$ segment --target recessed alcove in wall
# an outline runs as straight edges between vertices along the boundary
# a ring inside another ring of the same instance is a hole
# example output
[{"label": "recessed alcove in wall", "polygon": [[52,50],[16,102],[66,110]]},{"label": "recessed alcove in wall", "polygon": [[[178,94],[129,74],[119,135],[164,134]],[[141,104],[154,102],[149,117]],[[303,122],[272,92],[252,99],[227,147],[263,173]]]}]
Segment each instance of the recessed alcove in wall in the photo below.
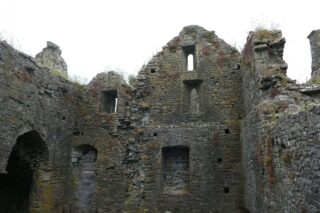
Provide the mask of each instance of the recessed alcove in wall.
[{"label": "recessed alcove in wall", "polygon": [[73,148],[72,150],[71,157],[74,182],[78,184],[75,185],[74,193],[76,208],[82,211],[89,212],[92,206],[93,196],[95,188],[95,165],[97,157],[97,150],[92,146],[87,144],[83,144]]},{"label": "recessed alcove in wall", "polygon": [[189,187],[189,147],[183,146],[172,146],[170,147],[163,147],[162,150],[162,190],[164,193],[177,194],[182,194],[187,192]]},{"label": "recessed alcove in wall", "polygon": [[102,112],[109,113],[113,113],[117,112],[118,97],[117,90],[106,90],[108,91],[103,91],[101,96],[101,100]]},{"label": "recessed alcove in wall", "polygon": [[36,131],[31,131],[17,137],[16,143],[13,147],[9,157],[6,170],[9,173],[0,175],[0,212],[14,212],[25,213],[30,212],[34,205],[40,206],[47,201],[44,195],[41,199],[32,191],[41,191],[45,190],[39,184],[41,174],[45,173],[44,169],[47,165],[49,154],[46,144],[41,137]]},{"label": "recessed alcove in wall", "polygon": [[182,59],[184,70],[185,71],[192,71],[196,70],[196,54],[195,56],[196,50],[195,45],[189,45],[187,46],[183,46],[182,48],[183,52]]},{"label": "recessed alcove in wall", "polygon": [[187,110],[186,111],[194,115],[196,115],[200,113],[200,94],[199,96],[200,87],[202,80],[186,80],[184,81],[183,81],[185,89],[186,98],[185,99],[186,102],[185,105],[187,108]]},{"label": "recessed alcove in wall", "polygon": [[227,194],[231,191],[230,190],[229,187],[224,187],[224,193]]}]

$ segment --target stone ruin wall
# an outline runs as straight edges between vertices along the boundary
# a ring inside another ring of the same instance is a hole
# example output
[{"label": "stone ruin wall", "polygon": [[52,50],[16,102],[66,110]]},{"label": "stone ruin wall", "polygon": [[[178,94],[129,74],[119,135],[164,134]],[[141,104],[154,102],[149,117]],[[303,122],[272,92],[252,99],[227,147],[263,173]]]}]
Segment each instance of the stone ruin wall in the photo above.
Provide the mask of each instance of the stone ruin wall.
[{"label": "stone ruin wall", "polygon": [[[186,27],[181,31],[180,35],[171,40],[142,70],[137,77],[136,87],[133,92],[136,103],[132,101],[132,126],[138,128],[140,136],[135,139],[139,155],[139,162],[135,167],[139,181],[132,186],[132,202],[128,202],[129,209],[134,209],[137,203],[151,212],[192,212],[223,211],[227,209],[235,212],[242,204],[242,185],[239,132],[240,90],[240,74],[238,69],[239,53],[216,36],[213,32],[209,32],[200,27]],[[172,174],[166,174],[166,152],[174,154],[176,148],[182,151],[183,147],[187,148],[188,165],[189,169],[188,173],[189,179],[184,182],[179,176],[166,178]],[[186,61],[188,53],[194,55],[194,71],[187,71]],[[193,109],[192,96],[195,91],[197,95],[197,106]]]},{"label": "stone ruin wall", "polygon": [[[241,69],[243,77],[242,85],[244,113],[244,118],[241,125],[242,153],[242,159],[245,177],[245,206],[252,212],[318,212],[320,208],[319,189],[319,161],[320,157],[319,146],[319,87],[315,85],[298,85],[285,75],[287,66],[282,58],[285,41],[280,32],[273,32],[268,39],[262,39],[258,33],[251,33],[248,37],[244,52],[241,59],[242,63]],[[315,49],[312,45],[310,49]]]},{"label": "stone ruin wall", "polygon": [[[280,32],[270,32],[266,38],[256,33],[250,33],[242,54],[217,37],[214,33],[197,26],[190,26],[185,28],[142,68],[131,88],[116,72],[98,74],[88,85],[84,86],[69,82],[59,75],[65,76],[67,69],[58,46],[50,42],[46,48],[35,59],[17,51],[4,42],[0,42],[0,90],[1,109],[0,186],[20,180],[17,170],[29,172],[34,184],[27,189],[27,178],[20,188],[0,188],[0,206],[17,213],[27,205],[31,212],[270,212],[316,212],[320,209],[319,192],[319,154],[318,119],[319,109],[318,98],[319,91],[317,86],[299,85],[285,76],[287,66],[282,58],[285,41]],[[193,71],[187,71],[188,54],[193,55]],[[13,193],[23,190],[26,198],[13,199]],[[3,204],[10,200],[12,205]],[[26,147],[21,145],[25,141]]]}]

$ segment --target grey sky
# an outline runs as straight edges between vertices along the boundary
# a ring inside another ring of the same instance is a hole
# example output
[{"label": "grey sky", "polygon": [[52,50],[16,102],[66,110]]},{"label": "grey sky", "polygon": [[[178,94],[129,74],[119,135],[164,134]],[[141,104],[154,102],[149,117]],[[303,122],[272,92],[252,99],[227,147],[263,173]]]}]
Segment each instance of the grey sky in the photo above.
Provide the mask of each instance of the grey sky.
[{"label": "grey sky", "polygon": [[163,0],[159,1],[149,0],[116,0],[112,1],[106,0],[56,0],[52,1],[42,0],[0,0],[0,31],[4,37],[14,37],[13,41],[23,51],[34,56],[45,46],[47,40],[53,41],[61,47],[65,59],[68,65],[69,74],[81,76],[89,80],[98,73],[108,69],[121,70],[127,74],[136,74],[143,65],[172,38],[177,35],[184,26],[194,24],[200,25],[208,30],[214,30],[219,37],[240,50],[245,42],[248,32],[260,24],[267,27],[274,26],[282,30],[287,40],[284,57],[289,66],[288,76],[301,82],[309,78],[311,72],[310,51],[307,35],[314,29],[320,28],[320,14],[317,9],[319,4],[317,0],[295,1],[288,1],[270,0],[266,1],[248,0],[223,0],[219,1],[209,0]]}]

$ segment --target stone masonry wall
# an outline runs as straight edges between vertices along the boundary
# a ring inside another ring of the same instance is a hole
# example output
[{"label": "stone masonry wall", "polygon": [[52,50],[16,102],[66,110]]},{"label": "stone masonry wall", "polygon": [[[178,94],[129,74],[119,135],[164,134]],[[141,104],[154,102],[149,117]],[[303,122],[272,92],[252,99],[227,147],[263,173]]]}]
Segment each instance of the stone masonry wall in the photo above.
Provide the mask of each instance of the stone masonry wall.
[{"label": "stone masonry wall", "polygon": [[[38,197],[39,200],[35,200],[30,205],[31,212],[50,212],[53,208],[58,209],[62,209],[68,203],[68,184],[70,151],[70,143],[69,130],[71,122],[74,120],[73,115],[64,102],[67,94],[77,89],[76,87],[60,77],[52,76],[47,69],[43,69],[38,66],[34,59],[22,53],[15,50],[5,42],[0,42],[0,91],[0,102],[1,106],[0,115],[1,130],[0,137],[1,144],[0,159],[0,174],[1,178],[6,178],[7,173],[6,169],[8,164],[10,154],[19,136],[34,130],[45,143],[47,151],[46,156],[49,160],[45,169],[33,178],[34,184],[39,185],[36,194],[42,193]],[[32,172],[36,175],[36,169]]]},{"label": "stone masonry wall", "polygon": [[319,145],[317,122],[317,115],[319,103],[318,92],[315,86],[299,85],[285,76],[286,65],[282,59],[282,54],[285,40],[281,36],[280,32],[258,32],[250,33],[242,57],[243,88],[244,114],[244,118],[241,126],[242,154],[245,176],[245,203],[250,212],[315,212],[319,211],[318,187],[319,153],[316,149]]},{"label": "stone masonry wall", "polygon": [[[138,212],[137,205],[142,209],[152,212],[207,212],[211,211],[226,212],[237,212],[242,206],[242,182],[239,128],[241,87],[240,87],[239,54],[236,50],[217,37],[214,33],[197,26],[190,26],[184,28],[179,35],[170,41],[139,73],[133,90],[134,98],[132,105],[131,125],[139,130],[140,134],[139,138],[135,139],[138,152],[138,164],[133,167],[137,174],[136,180],[130,187],[130,200],[127,199],[127,211],[132,212]],[[189,149],[189,184],[186,191],[180,193],[168,192],[164,190],[166,183],[162,175],[166,175],[162,150],[183,146]],[[194,54],[194,70],[187,72],[187,54]],[[198,101],[197,110],[191,108],[193,101]],[[193,94],[196,89],[196,99]]]},{"label": "stone masonry wall", "polygon": [[[51,42],[35,59],[15,50],[4,42],[0,42],[0,159],[0,211],[19,212],[87,213],[122,212],[132,213],[143,212],[157,213],[248,212],[318,212],[320,208],[319,191],[319,104],[320,90],[319,85],[298,85],[286,76],[287,65],[282,58],[285,41],[280,31],[262,30],[250,33],[242,54],[219,38],[215,33],[198,26],[187,26],[142,68],[133,84],[129,86],[120,75],[112,71],[98,74],[88,85],[80,85],[66,80],[66,66],[58,46]],[[50,60],[49,66],[42,62]],[[188,69],[191,62],[194,70]],[[191,54],[194,61],[188,59]]]}]

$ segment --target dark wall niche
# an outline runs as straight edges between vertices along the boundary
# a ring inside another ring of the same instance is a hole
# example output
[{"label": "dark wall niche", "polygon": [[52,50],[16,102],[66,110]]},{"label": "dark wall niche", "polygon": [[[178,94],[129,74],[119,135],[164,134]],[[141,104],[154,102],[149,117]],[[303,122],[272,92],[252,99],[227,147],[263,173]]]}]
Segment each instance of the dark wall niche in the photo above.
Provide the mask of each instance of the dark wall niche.
[{"label": "dark wall niche", "polygon": [[35,69],[34,68],[30,66],[26,66],[25,68],[28,73],[33,74],[34,74]]},{"label": "dark wall niche", "polygon": [[195,45],[189,45],[187,46],[183,46],[182,48],[183,52],[182,59],[184,70],[185,71],[192,71],[196,70],[196,51]]},{"label": "dark wall niche", "polygon": [[178,194],[182,194],[188,192],[189,180],[189,147],[183,146],[175,146],[171,147],[163,147],[162,150],[162,193]]},{"label": "dark wall niche", "polygon": [[230,191],[229,187],[224,187],[224,193],[228,194]]},{"label": "dark wall niche", "polygon": [[47,165],[47,163],[49,156],[48,150],[46,144],[36,131],[30,131],[18,137],[16,143],[12,149],[8,162],[6,170],[7,170],[8,174],[0,174],[0,212],[18,212],[23,213],[32,212],[33,206],[37,205],[41,206],[42,202],[46,202],[46,196],[38,197],[38,195],[33,193],[33,191],[41,191],[45,190],[39,183],[39,176],[44,173],[43,165]]},{"label": "dark wall niche", "polygon": [[117,90],[110,90],[106,91],[103,91],[102,94],[101,102],[102,108],[102,112],[109,113],[115,113],[117,110],[117,103],[118,99]]}]

